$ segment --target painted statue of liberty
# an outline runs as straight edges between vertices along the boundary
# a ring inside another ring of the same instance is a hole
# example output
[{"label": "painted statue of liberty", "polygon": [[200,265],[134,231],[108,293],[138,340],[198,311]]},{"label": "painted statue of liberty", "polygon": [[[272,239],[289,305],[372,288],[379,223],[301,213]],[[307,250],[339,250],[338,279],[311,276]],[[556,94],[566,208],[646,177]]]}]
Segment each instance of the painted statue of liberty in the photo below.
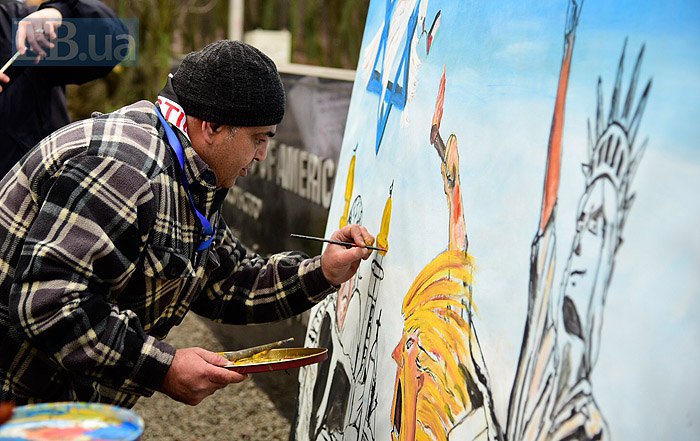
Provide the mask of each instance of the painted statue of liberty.
[{"label": "painted statue of liberty", "polygon": [[647,82],[640,96],[636,96],[643,50],[638,55],[625,98],[622,82],[625,52],[623,47],[609,109],[606,116],[603,102],[602,81],[599,77],[596,119],[592,129],[589,122],[588,159],[583,165],[585,187],[580,199],[575,219],[576,228],[560,285],[553,289],[553,278],[556,260],[555,220],[562,149],[562,133],[566,84],[578,13],[575,9],[567,27],[564,60],[550,138],[540,220],[531,250],[528,314],[518,368],[510,399],[507,435],[510,440],[600,440],[609,438],[607,423],[594,397],[591,376],[598,357],[605,304],[626,220],[634,198],[630,186],[646,144],[637,145],[637,133],[652,81]]},{"label": "painted statue of liberty", "polygon": [[542,429],[546,412],[550,412],[554,385],[552,371],[555,365],[557,327],[553,325],[556,300],[552,299],[552,284],[555,267],[555,247],[556,243],[555,224],[556,205],[560,175],[565,103],[576,29],[580,12],[575,2],[569,9],[564,42],[564,50],[549,141],[547,161],[540,218],[537,232],[531,246],[528,313],[517,371],[511,395],[508,415],[507,432],[509,440],[538,440],[537,431]]}]

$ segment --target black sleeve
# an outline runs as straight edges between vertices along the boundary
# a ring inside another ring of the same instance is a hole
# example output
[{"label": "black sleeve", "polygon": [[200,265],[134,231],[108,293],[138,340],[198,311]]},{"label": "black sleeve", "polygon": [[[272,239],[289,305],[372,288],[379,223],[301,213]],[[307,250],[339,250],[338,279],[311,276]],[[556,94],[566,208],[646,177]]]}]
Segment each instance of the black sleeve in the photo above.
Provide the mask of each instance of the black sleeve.
[{"label": "black sleeve", "polygon": [[38,9],[43,9],[48,7],[53,8],[59,10],[64,18],[72,18],[79,17],[78,8],[79,0],[70,0],[66,1],[58,0],[51,0],[41,4]]},{"label": "black sleeve", "polygon": [[34,9],[22,3],[14,1],[12,2],[4,3],[0,0],[0,51],[2,52],[0,55],[0,59],[3,63],[9,59],[12,54],[12,37],[13,21],[16,19],[20,19],[31,13]]},{"label": "black sleeve", "polygon": [[50,0],[41,4],[38,9],[43,9],[48,7],[58,9],[64,18],[108,18],[117,19],[116,15],[109,7],[99,0]]}]

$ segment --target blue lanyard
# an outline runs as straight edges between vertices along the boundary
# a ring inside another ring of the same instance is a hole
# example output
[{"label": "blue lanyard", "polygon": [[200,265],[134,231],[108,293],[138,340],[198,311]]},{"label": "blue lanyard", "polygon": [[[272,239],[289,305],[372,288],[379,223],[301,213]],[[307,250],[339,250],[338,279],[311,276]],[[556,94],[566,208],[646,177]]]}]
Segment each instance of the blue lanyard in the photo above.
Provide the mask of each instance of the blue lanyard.
[{"label": "blue lanyard", "polygon": [[199,246],[197,251],[201,251],[206,249],[211,245],[214,238],[214,229],[209,221],[196,207],[192,198],[184,171],[184,152],[181,143],[174,132],[161,113],[157,106],[155,106],[156,113],[161,122],[164,127],[169,144],[175,153],[179,161],[182,178],[182,182],[185,190],[189,198],[192,208],[199,219],[202,226],[205,239]]}]

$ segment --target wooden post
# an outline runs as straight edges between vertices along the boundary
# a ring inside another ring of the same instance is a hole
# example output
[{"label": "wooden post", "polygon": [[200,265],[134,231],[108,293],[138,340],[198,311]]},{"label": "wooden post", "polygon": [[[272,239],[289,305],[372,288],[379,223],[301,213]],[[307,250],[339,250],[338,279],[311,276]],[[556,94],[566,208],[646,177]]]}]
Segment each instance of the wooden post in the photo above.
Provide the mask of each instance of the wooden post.
[{"label": "wooden post", "polygon": [[229,0],[229,12],[228,35],[228,39],[243,41],[244,25],[244,0]]}]

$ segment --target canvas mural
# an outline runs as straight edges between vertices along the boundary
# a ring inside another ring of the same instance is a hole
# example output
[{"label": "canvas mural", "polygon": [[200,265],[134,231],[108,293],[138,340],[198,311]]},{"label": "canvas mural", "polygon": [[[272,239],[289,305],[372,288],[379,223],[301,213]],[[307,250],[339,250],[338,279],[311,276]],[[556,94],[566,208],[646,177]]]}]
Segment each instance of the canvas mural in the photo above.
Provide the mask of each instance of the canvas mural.
[{"label": "canvas mural", "polygon": [[700,362],[700,270],[700,206],[695,195],[700,185],[700,4],[693,2],[578,0],[508,2],[413,0],[371,0],[326,233],[353,222],[363,224],[376,234],[379,247],[353,278],[311,311],[305,345],[329,347],[329,360],[300,370],[299,406],[293,435],[299,440],[506,440],[697,439],[700,434],[700,380],[693,373]]}]

